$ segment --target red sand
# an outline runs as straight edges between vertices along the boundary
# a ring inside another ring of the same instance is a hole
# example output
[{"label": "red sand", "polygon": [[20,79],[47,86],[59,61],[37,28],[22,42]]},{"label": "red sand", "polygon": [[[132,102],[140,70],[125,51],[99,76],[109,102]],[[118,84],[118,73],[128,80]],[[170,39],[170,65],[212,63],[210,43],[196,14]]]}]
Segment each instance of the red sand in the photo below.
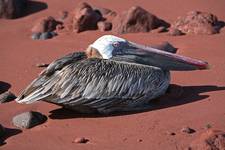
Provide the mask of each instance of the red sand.
[{"label": "red sand", "polygon": [[[178,53],[208,61],[211,65],[211,69],[206,71],[182,72],[172,72],[172,83],[183,86],[183,94],[180,96],[167,97],[162,98],[158,105],[154,105],[155,109],[151,111],[140,113],[120,116],[104,117],[86,117],[82,116],[56,112],[51,116],[46,123],[28,130],[24,130],[19,134],[11,136],[6,139],[7,144],[0,147],[0,149],[9,150],[17,149],[22,150],[30,149],[37,150],[42,149],[47,150],[98,149],[134,150],[139,149],[145,150],[152,149],[165,149],[170,150],[186,148],[189,144],[205,130],[204,128],[208,123],[215,129],[225,130],[225,58],[225,31],[223,28],[220,34],[210,35],[188,35],[176,37],[168,36],[167,33],[155,33],[127,34],[121,36],[136,42],[146,44],[155,44],[164,41],[168,41],[178,48]],[[10,90],[17,94],[23,89],[34,79],[41,70],[35,66],[38,63],[48,63],[55,59],[75,50],[83,50],[98,37],[104,34],[109,34],[111,32],[89,31],[78,34],[64,34],[49,40],[43,41],[35,41],[30,38],[30,30],[35,20],[44,16],[57,15],[60,10],[72,10],[79,1],[73,0],[62,1],[50,0],[42,0],[48,4],[48,9],[38,12],[16,20],[0,20],[0,80],[11,84]],[[190,0],[186,1],[168,0],[157,1],[151,0],[138,0],[134,1],[128,0],[123,0],[121,6],[121,0],[109,1],[95,0],[91,0],[87,2],[94,5],[112,9],[118,12],[135,5],[139,5],[150,12],[171,23],[179,16],[181,16],[192,10],[199,10],[213,13],[221,20],[225,20],[225,0]],[[50,111],[60,108],[57,106],[43,102],[39,102],[31,105],[20,105],[13,102],[0,105],[0,123],[7,127],[12,128],[11,120],[14,115],[27,110],[35,110],[50,116]],[[187,126],[195,129],[196,133],[188,135],[180,132],[181,128]],[[73,142],[76,137],[84,137],[90,140],[87,144],[77,144]],[[168,135],[168,132],[176,132],[175,136]]]}]

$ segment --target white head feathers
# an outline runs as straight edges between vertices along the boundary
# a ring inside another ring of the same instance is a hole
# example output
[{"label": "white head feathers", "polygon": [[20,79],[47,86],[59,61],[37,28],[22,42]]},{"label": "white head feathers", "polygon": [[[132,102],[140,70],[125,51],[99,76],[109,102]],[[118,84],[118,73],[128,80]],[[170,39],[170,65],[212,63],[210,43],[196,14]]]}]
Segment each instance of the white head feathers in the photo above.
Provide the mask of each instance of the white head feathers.
[{"label": "white head feathers", "polygon": [[105,59],[110,59],[112,57],[112,53],[115,47],[114,46],[119,42],[127,42],[127,40],[111,35],[105,35],[99,38],[92,44],[90,46],[98,50],[98,51],[102,56]]}]

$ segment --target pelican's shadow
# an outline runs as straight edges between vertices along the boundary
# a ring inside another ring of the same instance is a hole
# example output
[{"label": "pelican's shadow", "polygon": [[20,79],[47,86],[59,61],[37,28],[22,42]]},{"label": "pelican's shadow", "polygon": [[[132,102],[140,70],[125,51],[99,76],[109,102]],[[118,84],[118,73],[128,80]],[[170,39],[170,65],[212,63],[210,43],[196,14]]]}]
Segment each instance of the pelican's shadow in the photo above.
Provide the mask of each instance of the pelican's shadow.
[{"label": "pelican's shadow", "polygon": [[78,118],[83,117],[87,118],[100,117],[119,116],[124,115],[128,115],[136,113],[140,113],[148,111],[150,111],[167,108],[194,102],[208,98],[209,96],[208,94],[204,94],[202,93],[216,91],[225,90],[225,86],[221,87],[209,85],[199,86],[188,86],[170,85],[170,87],[167,93],[163,96],[150,102],[149,105],[148,109],[147,109],[140,111],[123,112],[110,114],[111,115],[82,114],[63,108],[61,108],[50,111],[51,114],[48,116],[52,119],[63,119]]},{"label": "pelican's shadow", "polygon": [[18,129],[9,128],[5,128],[5,132],[3,136],[1,137],[0,138],[0,146],[4,145],[7,143],[5,141],[12,136],[14,136],[20,133],[22,133],[22,130]]}]

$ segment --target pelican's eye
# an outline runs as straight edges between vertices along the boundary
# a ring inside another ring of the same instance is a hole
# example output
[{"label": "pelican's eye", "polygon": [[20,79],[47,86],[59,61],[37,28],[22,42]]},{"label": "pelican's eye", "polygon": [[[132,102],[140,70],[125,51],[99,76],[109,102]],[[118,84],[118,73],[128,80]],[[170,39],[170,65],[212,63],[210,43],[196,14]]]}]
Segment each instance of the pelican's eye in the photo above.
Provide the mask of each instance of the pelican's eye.
[{"label": "pelican's eye", "polygon": [[119,42],[113,42],[112,45],[114,48],[118,48],[120,44]]}]

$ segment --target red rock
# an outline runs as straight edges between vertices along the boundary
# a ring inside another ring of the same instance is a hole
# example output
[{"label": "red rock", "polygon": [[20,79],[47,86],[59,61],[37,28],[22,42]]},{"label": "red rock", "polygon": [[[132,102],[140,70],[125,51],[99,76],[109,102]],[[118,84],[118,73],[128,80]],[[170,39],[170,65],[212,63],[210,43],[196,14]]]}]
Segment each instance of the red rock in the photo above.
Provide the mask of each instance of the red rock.
[{"label": "red rock", "polygon": [[217,30],[219,29],[218,26],[220,26],[218,20],[216,16],[210,13],[206,12],[194,11],[190,11],[192,12],[188,12],[186,16],[180,17],[172,24],[172,27],[181,31],[184,33],[191,34],[214,34],[218,32]]},{"label": "red rock", "polygon": [[26,0],[0,0],[0,18],[5,18],[12,19],[20,17],[24,15],[24,11],[26,10],[28,3],[28,1]]},{"label": "red rock", "polygon": [[112,29],[112,23],[111,22],[103,21],[105,22],[101,21],[100,22],[99,21],[97,25],[99,30],[103,32],[106,31],[108,31]]},{"label": "red rock", "polygon": [[80,3],[77,7],[74,12],[73,21],[73,29],[74,31],[79,33],[80,32],[88,30],[93,30],[97,29],[97,22],[101,20],[102,20],[102,18],[101,14],[93,10],[93,9],[89,4],[85,3]]},{"label": "red rock", "polygon": [[212,130],[207,130],[206,132],[202,134],[199,138],[192,142],[190,146],[189,145],[189,149],[194,150],[224,150],[225,148],[225,133],[224,131]]},{"label": "red rock", "polygon": [[95,7],[94,10],[100,12],[98,13],[102,13],[100,14],[105,18],[107,18],[109,16],[115,16],[118,14],[116,12],[111,10],[107,8],[97,7]]},{"label": "red rock", "polygon": [[164,21],[163,21],[154,15],[150,13],[142,8],[138,6],[134,6],[136,7],[132,7],[127,11],[125,11],[118,15],[117,15],[113,21],[113,32],[121,34],[126,33],[127,33],[148,32],[161,26],[168,26],[168,24]]},{"label": "red rock", "polygon": [[48,17],[45,17],[38,20],[36,24],[34,25],[32,29],[31,28],[32,33],[40,33],[47,32],[51,32],[55,30],[57,25],[61,23],[57,21],[51,16]]}]

